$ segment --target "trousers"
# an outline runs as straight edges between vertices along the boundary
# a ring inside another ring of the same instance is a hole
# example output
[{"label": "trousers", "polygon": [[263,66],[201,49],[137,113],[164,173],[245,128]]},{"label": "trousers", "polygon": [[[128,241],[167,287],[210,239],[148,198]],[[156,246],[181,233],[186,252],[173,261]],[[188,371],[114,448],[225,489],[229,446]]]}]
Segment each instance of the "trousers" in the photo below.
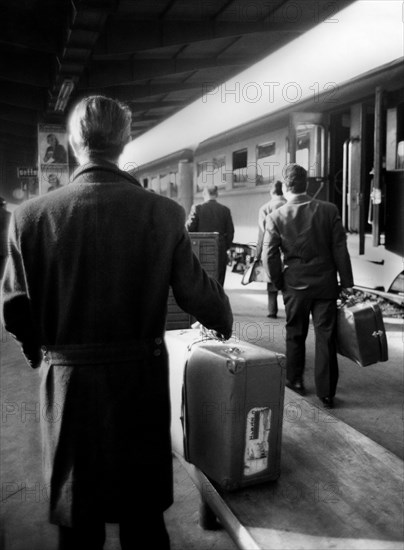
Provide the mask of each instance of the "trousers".
[{"label": "trousers", "polygon": [[268,306],[268,314],[270,315],[274,315],[276,316],[278,312],[278,302],[277,304],[278,291],[275,286],[271,283],[267,283]]},{"label": "trousers", "polygon": [[286,364],[288,380],[293,383],[303,378],[305,366],[305,344],[308,332],[310,315],[312,315],[315,337],[315,363],[314,368],[316,393],[318,397],[335,397],[338,379],[338,367],[336,347],[336,326],[337,308],[335,299],[318,299],[295,293],[284,293],[284,300],[286,316]]},{"label": "trousers", "polygon": [[[170,543],[162,512],[137,513],[135,517],[128,518],[119,522],[119,537],[122,550],[142,550],[149,547],[161,550],[170,550]],[[59,543],[58,550],[102,550],[106,539],[106,531],[104,521],[91,519],[84,525],[80,525],[73,528],[59,526]]]}]

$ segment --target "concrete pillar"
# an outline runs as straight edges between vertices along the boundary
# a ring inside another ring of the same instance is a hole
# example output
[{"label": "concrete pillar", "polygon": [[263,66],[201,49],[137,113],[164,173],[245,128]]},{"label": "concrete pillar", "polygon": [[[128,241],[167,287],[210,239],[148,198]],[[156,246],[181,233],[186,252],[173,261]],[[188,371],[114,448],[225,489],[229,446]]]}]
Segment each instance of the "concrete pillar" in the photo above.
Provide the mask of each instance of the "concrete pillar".
[{"label": "concrete pillar", "polygon": [[184,209],[187,215],[189,214],[191,207],[193,203],[193,164],[186,160],[180,160],[178,166],[178,179],[179,183],[178,194],[178,202]]}]

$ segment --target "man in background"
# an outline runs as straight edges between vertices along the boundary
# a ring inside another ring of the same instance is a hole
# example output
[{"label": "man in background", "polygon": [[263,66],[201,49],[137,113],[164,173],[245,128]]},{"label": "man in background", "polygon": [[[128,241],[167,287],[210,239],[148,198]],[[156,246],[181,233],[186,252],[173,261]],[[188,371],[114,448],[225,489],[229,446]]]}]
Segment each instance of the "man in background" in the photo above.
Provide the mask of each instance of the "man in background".
[{"label": "man in background", "polygon": [[287,203],[274,211],[267,217],[263,248],[263,261],[276,288],[282,290],[286,314],[286,336],[287,386],[301,395],[306,393],[303,379],[305,364],[305,343],[308,332],[310,313],[312,317],[315,334],[315,381],[316,393],[326,408],[333,407],[338,378],[338,369],[335,332],[336,328],[337,306],[336,302],[339,293],[338,276],[341,290],[348,294],[352,292],[353,280],[351,263],[346,242],[346,236],[337,207],[334,204],[313,199],[306,193],[307,183],[307,171],[299,164],[290,164],[285,168],[284,187]]},{"label": "man in background", "polygon": [[[275,183],[270,200],[260,207],[258,217],[258,236],[255,256],[257,260],[261,260],[264,236],[266,227],[266,219],[269,214],[276,209],[284,205],[286,201],[282,191],[282,182],[278,180]],[[278,290],[272,282],[267,282],[268,308],[268,318],[277,318],[278,308],[277,300],[278,294]]]},{"label": "man in background", "polygon": [[234,227],[231,213],[229,208],[217,202],[218,194],[217,186],[205,187],[203,191],[203,203],[192,206],[190,213],[186,222],[186,227],[189,232],[215,232],[219,233],[219,258],[218,281],[223,287],[226,273],[227,261],[227,250],[229,250],[232,244],[234,235]]}]

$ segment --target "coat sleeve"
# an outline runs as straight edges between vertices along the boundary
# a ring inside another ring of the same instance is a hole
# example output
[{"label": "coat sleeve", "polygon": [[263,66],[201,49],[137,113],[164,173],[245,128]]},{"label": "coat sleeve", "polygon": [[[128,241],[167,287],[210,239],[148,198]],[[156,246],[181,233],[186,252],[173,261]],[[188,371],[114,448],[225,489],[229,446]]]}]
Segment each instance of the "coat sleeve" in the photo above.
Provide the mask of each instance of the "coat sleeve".
[{"label": "coat sleeve", "polygon": [[186,228],[189,232],[197,232],[198,230],[198,225],[199,219],[197,206],[193,205],[191,208],[190,212],[185,224]]},{"label": "coat sleeve", "polygon": [[174,296],[179,306],[185,311],[191,314],[205,327],[216,331],[221,334],[227,339],[231,337],[233,318],[229,301],[220,284],[206,273],[192,250],[192,245],[188,234],[185,229],[176,247],[173,259],[171,275],[171,284]]},{"label": "coat sleeve", "polygon": [[25,272],[20,250],[17,228],[14,216],[12,216],[10,226],[8,241],[9,254],[3,279],[1,291],[1,313],[2,321],[6,330],[16,338],[21,344],[23,352],[30,366],[35,368],[40,365],[42,358],[40,344],[32,318],[30,303],[26,285]]},{"label": "coat sleeve", "polygon": [[351,261],[347,247],[346,234],[337,208],[335,206],[332,210],[332,252],[334,261],[339,275],[341,287],[346,288],[352,287],[354,285]]},{"label": "coat sleeve", "polygon": [[225,234],[226,242],[226,249],[230,249],[231,246],[233,242],[234,234],[234,226],[230,210],[228,210],[228,214],[226,220],[226,236]]},{"label": "coat sleeve", "polygon": [[265,231],[263,241],[262,259],[263,265],[272,282],[278,290],[283,290],[283,265],[280,248],[281,244],[281,240],[279,232],[273,219],[268,215],[265,221]]}]

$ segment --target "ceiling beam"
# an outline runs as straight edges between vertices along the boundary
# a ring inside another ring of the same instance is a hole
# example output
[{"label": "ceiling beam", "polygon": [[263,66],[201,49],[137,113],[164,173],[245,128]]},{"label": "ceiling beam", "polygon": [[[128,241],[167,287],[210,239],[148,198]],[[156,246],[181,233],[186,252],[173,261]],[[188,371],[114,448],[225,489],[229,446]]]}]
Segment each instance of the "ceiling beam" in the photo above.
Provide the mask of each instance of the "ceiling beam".
[{"label": "ceiling beam", "polygon": [[96,2],[85,0],[78,2],[72,1],[72,11],[69,25],[67,29],[66,37],[61,55],[58,57],[59,69],[56,74],[50,87],[50,98],[47,105],[48,112],[54,112],[56,107],[58,97],[65,80],[71,80],[76,86],[84,69],[91,57],[93,49],[100,35],[103,30],[108,17],[113,10],[113,6],[118,5],[112,0],[100,0]]},{"label": "ceiling beam", "polygon": [[27,85],[20,85],[16,86],[14,83],[4,80],[0,80],[0,104],[3,103],[9,105],[40,111],[44,110],[46,98],[46,89]]},{"label": "ceiling beam", "polygon": [[99,88],[117,85],[133,83],[137,81],[146,80],[175,74],[204,69],[219,68],[229,68],[239,72],[253,62],[253,57],[240,59],[241,58],[228,58],[218,59],[208,57],[195,58],[191,59],[185,58],[163,59],[154,58],[149,60],[141,59],[130,59],[119,61],[95,61],[80,81],[79,88],[99,87]]},{"label": "ceiling beam", "polygon": [[132,113],[140,112],[148,110],[157,109],[166,109],[179,108],[183,105],[183,101],[178,100],[178,101],[160,99],[155,101],[138,101],[140,102],[133,101],[127,101],[131,109]]},{"label": "ceiling beam", "polygon": [[274,23],[262,21],[251,22],[247,21],[218,21],[213,23],[209,20],[203,21],[173,20],[158,21],[152,20],[117,21],[108,26],[98,42],[94,51],[95,55],[105,55],[128,54],[143,50],[168,46],[193,43],[199,41],[205,41],[220,38],[256,33],[288,33],[291,39],[298,36],[307,30],[310,25],[301,21],[295,22],[285,22]]},{"label": "ceiling beam", "polygon": [[37,110],[25,109],[21,107],[16,107],[11,105],[7,105],[0,103],[0,118],[7,121],[33,125],[36,126],[38,121],[38,114]]},{"label": "ceiling beam", "polygon": [[189,83],[185,83],[181,82],[168,84],[137,84],[122,86],[116,86],[107,88],[97,89],[98,88],[84,90],[79,92],[74,96],[76,100],[91,95],[105,95],[125,102],[129,102],[137,99],[148,98],[155,95],[168,94],[172,92],[185,91],[189,92],[190,96],[194,97],[202,94],[206,86],[206,82],[199,81],[201,82]]},{"label": "ceiling beam", "polygon": [[58,52],[61,44],[61,32],[68,3],[66,2],[55,2],[47,4],[46,9],[37,7],[33,3],[27,9],[28,3],[21,2],[9,3],[6,8],[2,5],[0,21],[0,44],[8,45],[16,49],[20,49],[51,54]]},{"label": "ceiling beam", "polygon": [[0,79],[4,79],[12,82],[24,84],[40,87],[49,87],[52,63],[56,63],[55,57],[49,54],[37,53],[34,55],[23,52],[16,52],[2,51],[0,46],[0,55],[8,61],[0,66]]},{"label": "ceiling beam", "polygon": [[27,139],[36,138],[37,134],[37,128],[34,126],[13,122],[7,121],[9,120],[0,119],[0,131],[9,135],[17,136],[26,137]]}]

